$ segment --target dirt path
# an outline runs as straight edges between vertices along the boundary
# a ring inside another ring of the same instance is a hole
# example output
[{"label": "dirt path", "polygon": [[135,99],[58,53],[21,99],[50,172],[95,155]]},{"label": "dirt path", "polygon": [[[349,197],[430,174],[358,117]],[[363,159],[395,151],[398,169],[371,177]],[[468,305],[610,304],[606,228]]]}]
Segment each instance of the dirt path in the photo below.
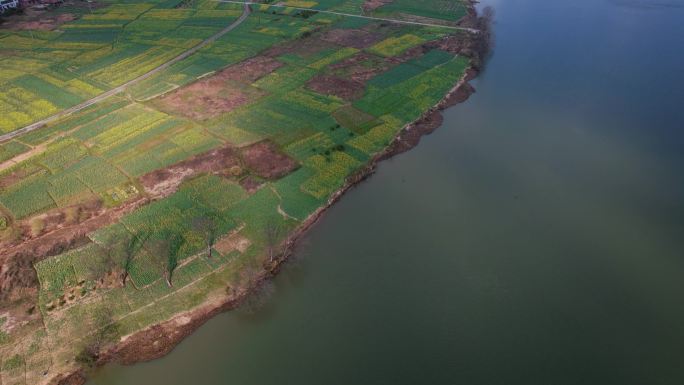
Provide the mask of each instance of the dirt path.
[{"label": "dirt path", "polygon": [[[292,6],[277,4],[268,4],[272,7],[287,8],[303,11],[315,11],[315,12],[349,17],[353,17],[394,23],[416,25],[432,27],[436,27],[466,31],[472,33],[479,33],[479,30],[473,28],[436,24],[412,21],[401,20],[375,17],[331,11],[323,10],[312,8],[307,8]],[[263,3],[252,2],[248,1],[230,0],[214,0],[218,2],[251,5],[263,5]]]},{"label": "dirt path", "polygon": [[34,147],[28,151],[18,155],[15,157],[4,162],[0,163],[0,172],[12,167],[21,162],[43,152],[47,149],[47,144],[44,143],[35,147]]},{"label": "dirt path", "polygon": [[168,68],[172,65],[191,56],[202,48],[215,41],[241,24],[249,15],[251,11],[248,3],[244,3],[244,9],[242,15],[234,22],[222,30],[193,47],[171,60],[148,72],[124,84],[73,107],[69,108],[51,116],[17,130],[0,136],[0,143],[32,131],[42,127],[46,124],[72,113],[77,112],[106,99],[123,91],[128,87],[164,70]]}]

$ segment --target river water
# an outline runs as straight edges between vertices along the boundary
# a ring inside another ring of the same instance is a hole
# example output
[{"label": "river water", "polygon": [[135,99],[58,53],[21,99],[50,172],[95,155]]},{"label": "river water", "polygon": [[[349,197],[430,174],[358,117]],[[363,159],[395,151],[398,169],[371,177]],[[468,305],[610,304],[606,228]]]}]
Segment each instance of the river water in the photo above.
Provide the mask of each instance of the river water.
[{"label": "river water", "polygon": [[294,259],[273,282],[272,294],[258,310],[230,312],[214,318],[163,359],[130,367],[109,366],[97,372],[88,385],[133,385],[434,384],[501,385],[572,384],[684,384],[684,372],[684,124],[684,3],[680,0],[487,0],[496,10],[496,50],[486,69],[473,84],[479,90],[470,100],[447,111],[444,125],[415,149],[382,164],[375,176],[346,195],[306,237]]}]

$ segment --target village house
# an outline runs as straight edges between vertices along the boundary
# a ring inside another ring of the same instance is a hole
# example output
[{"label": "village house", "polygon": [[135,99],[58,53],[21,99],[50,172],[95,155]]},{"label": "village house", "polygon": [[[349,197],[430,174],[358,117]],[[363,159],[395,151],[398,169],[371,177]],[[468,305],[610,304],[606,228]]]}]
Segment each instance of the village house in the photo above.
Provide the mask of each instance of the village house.
[{"label": "village house", "polygon": [[32,6],[41,5],[54,5],[59,4],[65,2],[62,0],[19,0],[19,6],[23,8],[27,8]]},{"label": "village house", "polygon": [[17,8],[18,4],[18,0],[0,0],[0,13],[3,13],[10,9],[14,9]]},{"label": "village house", "polygon": [[0,13],[3,13],[11,9],[24,9],[28,8],[43,9],[60,4],[64,2],[63,0],[0,0]]}]

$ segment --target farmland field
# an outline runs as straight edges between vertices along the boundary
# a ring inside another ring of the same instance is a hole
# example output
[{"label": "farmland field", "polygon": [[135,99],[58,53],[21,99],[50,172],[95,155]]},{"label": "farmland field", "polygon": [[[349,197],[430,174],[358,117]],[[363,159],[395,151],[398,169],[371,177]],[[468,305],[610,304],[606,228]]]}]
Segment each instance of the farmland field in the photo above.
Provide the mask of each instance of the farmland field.
[{"label": "farmland field", "polygon": [[[12,357],[8,365],[0,365],[0,384],[45,384],[61,375],[91,365],[101,352],[116,346],[122,336],[133,334],[187,312],[240,298],[281,263],[295,238],[346,188],[367,172],[408,124],[420,120],[464,79],[477,53],[471,49],[477,38],[472,32],[441,26],[448,21],[452,27],[466,14],[467,2],[435,0],[385,2],[377,8],[356,0],[287,1],[277,6],[251,6],[207,0],[171,0],[128,3],[108,0],[90,10],[67,5],[45,11],[44,18],[61,22],[38,32],[23,18],[0,32],[0,132],[6,138],[0,145],[0,279],[0,315],[26,322],[9,322],[0,317],[0,357]],[[426,25],[366,19],[299,8],[410,19],[412,14]],[[28,131],[16,131],[47,118],[51,120]],[[44,375],[44,362],[51,362],[50,375]]]}]

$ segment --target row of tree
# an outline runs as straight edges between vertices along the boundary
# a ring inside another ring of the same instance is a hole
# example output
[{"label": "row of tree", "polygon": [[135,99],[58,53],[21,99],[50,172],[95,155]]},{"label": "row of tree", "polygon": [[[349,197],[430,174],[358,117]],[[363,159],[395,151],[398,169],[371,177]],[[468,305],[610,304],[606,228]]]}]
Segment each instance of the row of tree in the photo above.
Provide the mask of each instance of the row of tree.
[{"label": "row of tree", "polygon": [[[185,239],[180,233],[167,230],[154,233],[142,230],[133,234],[126,232],[118,233],[101,246],[101,252],[95,256],[96,260],[89,263],[91,279],[97,280],[113,272],[119,272],[121,285],[125,287],[129,280],[135,259],[145,250],[163,272],[167,285],[171,286],[174,272],[178,266]],[[85,336],[82,341],[83,344],[75,360],[87,368],[91,368],[97,365],[102,351],[108,345],[118,340],[121,335],[119,325],[110,308],[103,306],[94,311],[88,325],[93,332]],[[202,234],[208,256],[212,257],[212,250],[218,234],[218,218],[211,216],[203,216],[195,219],[191,225],[192,231]],[[266,244],[267,260],[273,264],[280,254],[281,239],[285,235],[284,228],[274,221],[268,221],[263,230],[263,236]],[[249,312],[261,307],[272,290],[271,285],[262,285],[255,295],[250,296],[244,304]],[[243,280],[242,284],[247,287],[255,287],[260,280],[263,271],[256,266],[248,265],[240,273]]]},{"label": "row of tree", "polygon": [[[165,278],[167,285],[171,286],[174,272],[178,266],[185,240],[182,234],[168,230],[153,233],[149,231],[141,230],[136,233],[121,232],[111,238],[100,247],[100,252],[94,256],[95,260],[88,263],[90,279],[98,280],[113,272],[119,272],[121,285],[125,287],[128,282],[135,260],[145,248],[152,259],[160,268]],[[107,345],[114,342],[120,338],[119,326],[110,308],[102,307],[94,310],[89,327],[95,331],[83,338],[83,345],[75,360],[90,369],[96,365],[101,351]],[[217,236],[219,219],[209,214],[195,219],[191,225],[193,231],[201,234],[206,244],[207,256],[212,257],[212,249]]]},{"label": "row of tree", "polygon": [[[94,280],[102,279],[106,275],[119,270],[122,287],[127,285],[135,259],[143,249],[147,250],[155,265],[159,266],[168,286],[172,286],[173,274],[177,267],[186,241],[182,234],[169,230],[165,230],[153,233],[145,230],[141,230],[136,233],[119,233],[100,246],[100,253],[94,256],[95,260],[88,264],[90,278]],[[201,234],[205,243],[207,256],[212,257],[212,250],[217,236],[218,224],[217,218],[210,216],[203,216],[195,219],[192,224],[193,231]]]}]

